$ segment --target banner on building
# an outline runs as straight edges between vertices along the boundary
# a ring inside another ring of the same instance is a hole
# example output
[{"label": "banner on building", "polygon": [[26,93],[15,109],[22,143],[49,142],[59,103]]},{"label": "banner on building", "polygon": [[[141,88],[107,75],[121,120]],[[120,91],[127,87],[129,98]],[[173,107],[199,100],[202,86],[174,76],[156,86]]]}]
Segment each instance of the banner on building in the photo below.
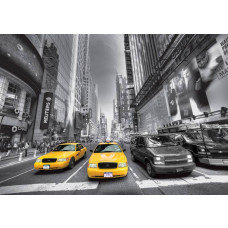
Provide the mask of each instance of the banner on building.
[{"label": "banner on building", "polygon": [[164,86],[164,88],[169,109],[169,113],[173,121],[190,117],[193,115],[199,115],[208,112],[216,111],[220,110],[223,106],[227,107],[228,87],[228,35],[220,35],[216,38],[217,42],[209,48],[203,51],[198,55],[192,59],[190,63],[184,67],[178,72],[173,74],[173,77]]},{"label": "banner on building", "polygon": [[44,95],[42,111],[41,118],[40,129],[45,130],[43,129],[48,129],[50,118],[52,103],[53,97],[53,93],[49,92],[46,92]]}]

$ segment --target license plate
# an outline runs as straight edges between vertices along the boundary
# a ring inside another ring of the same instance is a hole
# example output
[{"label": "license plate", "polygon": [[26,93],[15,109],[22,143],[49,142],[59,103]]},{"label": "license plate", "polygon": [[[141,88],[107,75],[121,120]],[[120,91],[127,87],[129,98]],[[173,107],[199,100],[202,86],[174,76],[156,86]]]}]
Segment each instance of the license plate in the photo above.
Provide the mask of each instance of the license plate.
[{"label": "license plate", "polygon": [[43,169],[49,169],[50,167],[50,165],[43,165]]},{"label": "license plate", "polygon": [[227,163],[228,165],[228,159],[224,159],[223,162],[223,163]]},{"label": "license plate", "polygon": [[104,177],[113,177],[113,176],[112,172],[105,172],[104,175]]},{"label": "license plate", "polygon": [[177,168],[176,170],[177,172],[181,172],[185,169],[181,168]]}]

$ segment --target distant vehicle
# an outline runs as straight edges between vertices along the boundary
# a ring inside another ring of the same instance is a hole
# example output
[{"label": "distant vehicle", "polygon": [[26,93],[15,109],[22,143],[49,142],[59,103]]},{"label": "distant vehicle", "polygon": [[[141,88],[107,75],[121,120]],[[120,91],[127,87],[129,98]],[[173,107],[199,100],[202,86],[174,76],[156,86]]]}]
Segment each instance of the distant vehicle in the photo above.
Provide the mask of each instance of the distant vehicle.
[{"label": "distant vehicle", "polygon": [[192,156],[190,152],[182,147],[178,145],[173,142],[169,135],[146,135],[144,136],[134,136],[131,138],[130,149],[132,162],[137,160],[145,164],[148,175],[155,178],[159,174],[180,173],[184,173],[189,176],[195,167],[195,164]]},{"label": "distant vehicle", "polygon": [[[175,127],[176,130],[174,132],[174,126],[171,131],[176,133],[172,133],[171,136],[175,142],[180,144],[183,147],[189,150],[193,155],[196,162],[213,165],[220,166],[228,166],[228,124],[189,124],[184,126]],[[161,130],[165,131],[165,129],[161,129]]]},{"label": "distant vehicle", "polygon": [[38,158],[34,164],[34,168],[37,170],[46,170],[63,169],[67,167],[71,169],[74,167],[76,161],[80,159],[81,158],[85,158],[86,156],[87,148],[82,145],[83,144],[77,143],[63,143],[65,144],[60,144],[52,151]]},{"label": "distant vehicle", "polygon": [[127,159],[124,153],[125,149],[122,150],[122,149],[117,143],[113,142],[102,142],[104,143],[99,143],[94,150],[95,151],[90,150],[92,153],[88,163],[87,173],[89,179],[98,178],[112,178],[123,177],[127,175],[128,171],[128,166]]}]

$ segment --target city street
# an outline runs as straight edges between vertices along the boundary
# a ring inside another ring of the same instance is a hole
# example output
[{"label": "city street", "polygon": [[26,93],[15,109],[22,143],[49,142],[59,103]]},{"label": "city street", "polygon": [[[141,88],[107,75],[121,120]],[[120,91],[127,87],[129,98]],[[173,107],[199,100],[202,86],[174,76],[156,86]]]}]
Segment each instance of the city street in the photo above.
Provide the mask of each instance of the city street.
[{"label": "city street", "polygon": [[206,195],[215,194],[227,194],[228,190],[228,168],[222,168],[198,165],[189,177],[172,175],[168,175],[160,176],[156,179],[149,177],[141,163],[137,162],[132,162],[130,156],[129,144],[125,144],[126,152],[129,168],[128,174],[126,177],[117,179],[106,179],[89,181],[87,175],[87,168],[88,160],[91,154],[89,150],[94,148],[95,144],[91,145],[84,144],[87,146],[87,157],[78,161],[73,169],[68,169],[53,171],[40,171],[34,170],[33,165],[36,160],[31,158],[26,161],[15,163],[8,161],[9,165],[0,163],[0,194],[27,194],[25,195],[42,194],[46,195],[48,194],[81,195],[137,195],[189,195],[194,194],[199,195],[208,194]]}]

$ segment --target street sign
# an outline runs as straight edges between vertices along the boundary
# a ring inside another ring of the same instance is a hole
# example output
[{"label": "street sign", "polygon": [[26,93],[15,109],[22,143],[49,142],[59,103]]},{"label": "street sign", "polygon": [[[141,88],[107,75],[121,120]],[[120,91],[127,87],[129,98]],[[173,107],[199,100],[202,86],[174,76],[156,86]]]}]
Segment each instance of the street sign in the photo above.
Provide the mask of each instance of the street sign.
[{"label": "street sign", "polygon": [[42,110],[41,121],[40,125],[40,129],[48,129],[48,127],[50,119],[51,110],[53,97],[53,93],[49,92],[46,92],[44,95],[43,105]]}]

